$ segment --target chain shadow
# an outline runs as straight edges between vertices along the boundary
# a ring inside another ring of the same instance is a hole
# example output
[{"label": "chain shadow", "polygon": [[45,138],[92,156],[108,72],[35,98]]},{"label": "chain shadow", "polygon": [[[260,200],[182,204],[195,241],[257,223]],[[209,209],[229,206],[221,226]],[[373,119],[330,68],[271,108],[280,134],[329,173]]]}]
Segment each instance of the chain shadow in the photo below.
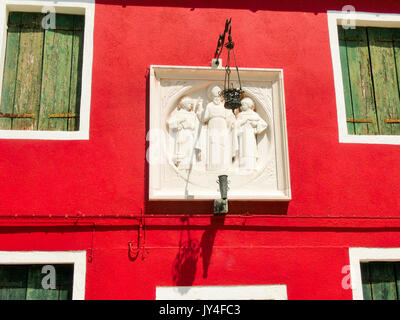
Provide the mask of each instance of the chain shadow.
[{"label": "chain shadow", "polygon": [[[192,285],[195,279],[197,270],[197,264],[200,254],[200,244],[198,240],[192,238],[190,228],[185,229],[187,230],[182,230],[180,234],[179,247],[178,252],[174,260],[173,267],[173,281],[176,286],[182,287],[187,287]],[[189,219],[185,218],[181,218],[183,224],[189,226]],[[186,241],[184,239],[186,233]]]},{"label": "chain shadow", "polygon": [[[200,241],[192,237],[188,218],[182,218],[182,222],[189,228],[181,231],[178,252],[173,263],[173,283],[179,287],[187,287],[185,288],[180,288],[181,293],[184,293],[188,291],[190,286],[192,286],[196,278],[198,261],[201,257],[203,270],[202,277],[207,279],[213,249],[218,228],[224,224],[225,217],[212,217],[210,220],[210,224],[204,232]],[[186,234],[186,240],[183,239]]]}]

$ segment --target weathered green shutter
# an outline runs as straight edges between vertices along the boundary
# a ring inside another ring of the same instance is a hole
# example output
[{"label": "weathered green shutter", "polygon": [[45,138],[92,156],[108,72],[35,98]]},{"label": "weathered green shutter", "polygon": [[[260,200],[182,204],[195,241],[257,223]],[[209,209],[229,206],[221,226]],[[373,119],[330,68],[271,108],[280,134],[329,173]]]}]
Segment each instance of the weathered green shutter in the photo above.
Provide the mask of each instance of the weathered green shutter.
[{"label": "weathered green shutter", "polygon": [[380,130],[380,134],[387,135],[393,135],[400,134],[400,124],[394,123],[389,123],[388,120],[395,119],[400,119],[400,102],[399,93],[393,38],[394,29],[382,28],[368,28],[369,47],[370,51],[373,79],[375,91],[375,97],[378,120]]},{"label": "weathered green shutter", "polygon": [[72,298],[73,276],[73,269],[72,265],[58,265],[56,271],[57,269],[57,278],[56,287],[59,294],[58,296],[58,300],[71,300]]},{"label": "weathered green shutter", "polygon": [[68,112],[71,114],[76,114],[76,117],[70,117],[68,121],[68,130],[79,130],[79,119],[78,115],[80,114],[81,87],[81,83],[83,48],[83,41],[84,35],[83,31],[84,27],[84,16],[74,16],[74,33],[73,44],[72,59],[71,74],[70,95],[70,99]]},{"label": "weathered green shutter", "polygon": [[[349,71],[347,52],[344,29],[342,28],[338,28],[339,36],[340,54],[343,79],[344,95],[345,99],[346,109],[346,119],[354,119],[353,107],[352,102],[351,93],[351,89]],[[355,134],[355,129],[354,122],[347,121],[348,134]]]},{"label": "weathered green shutter", "polygon": [[45,275],[41,273],[43,265],[34,265],[29,268],[28,272],[27,289],[26,300],[58,300],[58,291],[56,290],[48,289],[46,290],[42,288],[42,280]]},{"label": "weathered green shutter", "polygon": [[54,30],[46,30],[44,44],[43,75],[43,83],[47,84],[42,86],[39,122],[39,130],[76,130],[76,119],[79,112],[80,92],[78,88],[80,84],[82,48],[83,28],[83,16],[57,15],[57,28]]},{"label": "weathered green shutter", "polygon": [[[347,56],[341,54],[342,66],[348,64],[348,75],[350,82],[351,105],[347,96],[346,101],[346,105],[347,115],[351,115],[351,108],[354,118],[348,118],[347,122],[354,123],[355,133],[364,135],[379,134],[378,130],[373,85],[368,44],[367,33],[366,28],[349,29],[345,30],[339,25],[339,32],[341,33],[340,44],[343,51],[346,47]],[[347,62],[343,60],[347,57]],[[345,72],[343,76],[347,75]],[[346,78],[344,82],[348,81]]]},{"label": "weathered green shutter", "polygon": [[21,13],[17,13],[15,14],[10,14],[9,21],[7,39],[6,55],[5,59],[3,80],[2,89],[2,96],[0,108],[0,129],[11,129],[12,125],[12,118],[4,116],[11,115],[14,110],[15,92],[17,72],[18,70],[18,61],[20,42],[20,35]]},{"label": "weathered green shutter", "polygon": [[18,59],[18,69],[16,83],[14,109],[14,113],[21,115],[23,114],[32,115],[36,118],[14,118],[12,121],[12,129],[21,130],[29,130],[36,129],[36,122],[39,105],[41,80],[42,59],[43,33],[41,25],[41,16],[33,13],[23,13],[22,16],[20,35],[20,47]]},{"label": "weathered green shutter", "polygon": [[372,300],[372,294],[370,281],[369,264],[367,263],[361,263],[361,270],[362,282],[363,294],[364,300]]},{"label": "weathered green shutter", "polygon": [[[400,29],[392,29],[393,41],[393,47],[394,51],[395,61],[397,80],[397,86],[399,89],[399,93],[400,91]],[[400,110],[399,112],[400,106],[397,106],[396,113],[397,111],[397,121],[398,119],[397,123],[395,118],[391,121],[396,121],[391,125],[396,128],[391,130],[398,132],[395,134],[400,134]]]},{"label": "weathered green shutter", "polygon": [[16,266],[12,265],[2,266],[0,264],[0,300],[26,300],[27,282],[27,266]]},{"label": "weathered green shutter", "polygon": [[0,129],[14,129],[18,130],[35,129],[36,125],[37,112],[39,105],[40,85],[42,58],[43,34],[40,24],[40,20],[38,14],[26,13],[11,13],[9,18],[7,44],[3,82],[2,99],[0,121]]},{"label": "weathered green shutter", "polygon": [[373,298],[375,300],[397,300],[396,288],[396,284],[394,274],[394,269],[392,264],[388,263],[382,263],[379,262],[375,263],[370,263],[370,279]]},{"label": "weathered green shutter", "polygon": [[368,263],[361,263],[361,269],[363,289],[364,300],[400,300],[399,292],[400,286],[400,263],[396,262],[370,262]]},{"label": "weathered green shutter", "polygon": [[43,14],[12,12],[9,17],[6,54],[0,110],[0,129],[73,131],[78,129],[79,122],[83,44],[84,16],[59,14],[56,15],[56,29],[42,29]]},{"label": "weathered green shutter", "polygon": [[344,91],[348,129],[348,134],[364,134],[400,135],[400,72],[400,29],[361,27],[345,30],[339,25],[338,29]]},{"label": "weathered green shutter", "polygon": [[43,265],[0,265],[0,300],[71,300],[72,298],[73,265],[53,265],[56,270],[56,289],[44,289],[41,282],[46,275],[41,273]]}]

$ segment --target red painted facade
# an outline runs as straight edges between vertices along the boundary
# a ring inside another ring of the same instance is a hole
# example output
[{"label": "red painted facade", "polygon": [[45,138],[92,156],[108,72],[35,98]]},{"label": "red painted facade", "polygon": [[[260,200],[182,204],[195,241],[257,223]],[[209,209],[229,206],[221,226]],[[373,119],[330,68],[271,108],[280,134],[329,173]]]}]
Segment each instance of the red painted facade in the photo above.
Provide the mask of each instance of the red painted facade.
[{"label": "red painted facade", "polygon": [[[53,250],[88,250],[86,285],[86,299],[155,299],[155,286],[194,285],[218,285],[287,284],[288,299],[352,299],[352,290],[342,288],[342,267],[349,264],[348,247],[400,247],[399,182],[400,146],[339,143],[337,114],[326,10],[341,10],[347,1],[189,1],[162,1],[96,0],[90,140],[84,141],[0,140],[0,251]],[[227,17],[232,17],[238,64],[242,67],[267,68],[283,68],[284,76],[292,200],[288,202],[230,202],[231,214],[224,219],[212,218],[212,202],[151,202],[147,201],[148,173],[146,158],[149,99],[148,73],[150,65],[208,66],[215,50],[218,35]],[[352,0],[351,4],[357,11],[391,13],[400,13],[399,1]],[[144,248],[136,259],[129,256],[128,243],[137,244],[139,219],[143,211],[145,218]],[[190,255],[178,256],[189,240],[195,249]]]}]

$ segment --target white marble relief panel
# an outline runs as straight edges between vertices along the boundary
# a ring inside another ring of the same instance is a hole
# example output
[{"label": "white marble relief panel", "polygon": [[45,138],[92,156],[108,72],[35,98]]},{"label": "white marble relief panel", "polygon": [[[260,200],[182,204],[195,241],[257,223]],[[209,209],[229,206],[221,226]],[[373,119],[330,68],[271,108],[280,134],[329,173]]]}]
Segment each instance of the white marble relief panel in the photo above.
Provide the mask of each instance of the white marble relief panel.
[{"label": "white marble relief panel", "polygon": [[194,78],[192,73],[185,75],[191,79],[176,79],[157,77],[154,72],[151,96],[150,121],[150,129],[161,130],[162,139],[157,139],[157,146],[150,140],[150,146],[153,150],[152,154],[159,152],[157,163],[150,163],[150,199],[216,199],[219,194],[216,182],[218,175],[227,174],[229,181],[229,189],[228,198],[233,199],[285,199],[289,196],[280,190],[279,177],[276,158],[281,149],[277,152],[275,137],[275,119],[282,120],[274,115],[273,80],[259,81],[242,80],[244,95],[241,101],[242,106],[234,112],[224,107],[224,101],[220,94],[223,87],[223,81],[213,78],[211,69],[208,79],[204,79],[204,70],[200,70],[200,79]]}]

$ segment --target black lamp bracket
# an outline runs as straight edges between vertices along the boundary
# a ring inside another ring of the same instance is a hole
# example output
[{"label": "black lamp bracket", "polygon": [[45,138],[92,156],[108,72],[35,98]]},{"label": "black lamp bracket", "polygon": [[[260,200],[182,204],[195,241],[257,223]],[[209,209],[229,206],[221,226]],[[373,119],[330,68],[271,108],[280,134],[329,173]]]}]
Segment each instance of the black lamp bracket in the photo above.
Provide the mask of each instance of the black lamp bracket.
[{"label": "black lamp bracket", "polygon": [[[241,106],[240,102],[244,92],[243,93],[241,82],[238,65],[237,64],[234,48],[235,48],[235,44],[232,39],[232,18],[226,20],[224,32],[219,36],[216,52],[214,57],[218,66],[220,56],[222,52],[224,47],[228,50],[227,55],[227,60],[225,68],[224,90],[221,93],[225,101],[225,108],[230,109],[234,112],[234,111]],[[234,88],[231,82],[231,76],[230,59],[231,51],[233,56],[237,74],[239,84],[239,88]],[[225,44],[225,39],[228,34],[228,39]]]}]

